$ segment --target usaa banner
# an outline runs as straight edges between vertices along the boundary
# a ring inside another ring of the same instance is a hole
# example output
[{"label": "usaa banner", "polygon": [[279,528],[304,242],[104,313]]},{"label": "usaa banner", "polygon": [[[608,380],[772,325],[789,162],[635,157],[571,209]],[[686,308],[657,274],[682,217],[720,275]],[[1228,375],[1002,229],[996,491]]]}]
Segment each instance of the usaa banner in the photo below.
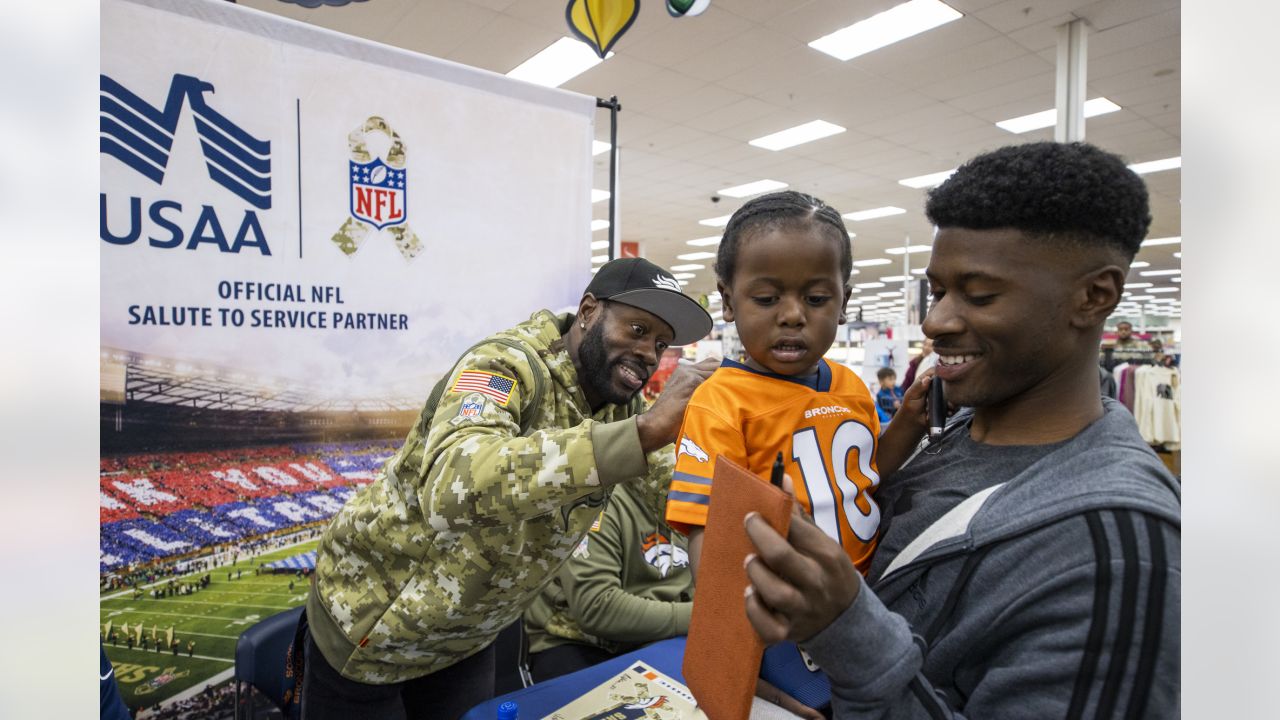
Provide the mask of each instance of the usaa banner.
[{"label": "usaa banner", "polygon": [[[570,306],[589,279],[591,156],[595,98],[542,87],[345,36],[218,0],[102,0],[99,96],[101,309],[103,448],[127,450],[138,445],[130,430],[164,423],[145,413],[165,405],[233,412],[259,407],[286,413],[324,409],[413,411],[460,352],[489,333],[524,319],[537,309]],[[150,445],[163,444],[154,426]]]},{"label": "usaa banner", "polygon": [[[243,554],[272,537],[291,544],[318,528],[375,475],[403,439],[435,382],[467,347],[539,310],[574,305],[589,279],[591,155],[596,99],[527,83],[342,35],[219,0],[102,0],[99,104],[101,331],[99,526],[103,618],[121,622],[121,633],[104,626],[102,638],[124,701],[132,708],[171,704],[228,676],[235,634],[261,619],[265,594],[281,609],[303,603],[306,585],[258,578]],[[119,584],[158,567],[174,567],[185,575],[134,589]],[[259,590],[240,597],[228,591],[236,558],[235,585]],[[134,644],[164,650],[163,659],[140,655]],[[171,634],[155,634],[156,620],[176,623]],[[201,591],[199,601],[173,597]]]}]

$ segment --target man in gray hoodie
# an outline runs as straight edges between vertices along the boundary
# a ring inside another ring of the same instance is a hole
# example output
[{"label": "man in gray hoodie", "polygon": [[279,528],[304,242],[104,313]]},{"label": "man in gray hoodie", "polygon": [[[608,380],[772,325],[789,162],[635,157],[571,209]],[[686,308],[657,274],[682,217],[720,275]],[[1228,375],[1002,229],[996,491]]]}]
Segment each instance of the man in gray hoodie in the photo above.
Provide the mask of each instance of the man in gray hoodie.
[{"label": "man in gray hoodie", "polygon": [[[1173,717],[1178,714],[1180,687],[1180,487],[1140,436],[1131,414],[1098,392],[1097,349],[1104,322],[1120,300],[1127,270],[1150,224],[1146,186],[1118,157],[1086,144],[1033,143],[999,149],[972,159],[930,194],[925,211],[938,229],[927,273],[935,301],[923,325],[939,356],[937,371],[916,383],[943,382],[949,403],[966,408],[949,420],[946,430],[883,483],[877,498],[883,511],[879,548],[866,579],[859,576],[835,542],[800,517],[785,540],[754,515],[746,523],[759,555],[748,560],[747,616],[765,641],[796,640],[830,676],[836,718],[1048,718]],[[919,389],[902,411],[925,426]]]}]

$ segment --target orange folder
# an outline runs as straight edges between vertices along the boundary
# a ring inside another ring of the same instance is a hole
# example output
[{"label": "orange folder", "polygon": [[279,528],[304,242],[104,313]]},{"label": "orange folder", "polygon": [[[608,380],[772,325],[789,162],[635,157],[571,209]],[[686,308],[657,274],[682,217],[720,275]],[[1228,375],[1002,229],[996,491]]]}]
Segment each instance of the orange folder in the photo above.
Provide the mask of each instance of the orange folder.
[{"label": "orange folder", "polygon": [[765,647],[746,617],[744,592],[749,582],[743,560],[755,550],[744,528],[744,518],[751,510],[756,512],[785,538],[789,528],[793,498],[785,492],[723,457],[718,457],[715,466],[707,521],[699,564],[690,628],[683,660],[683,675],[701,710],[712,720],[746,720],[749,715]]}]

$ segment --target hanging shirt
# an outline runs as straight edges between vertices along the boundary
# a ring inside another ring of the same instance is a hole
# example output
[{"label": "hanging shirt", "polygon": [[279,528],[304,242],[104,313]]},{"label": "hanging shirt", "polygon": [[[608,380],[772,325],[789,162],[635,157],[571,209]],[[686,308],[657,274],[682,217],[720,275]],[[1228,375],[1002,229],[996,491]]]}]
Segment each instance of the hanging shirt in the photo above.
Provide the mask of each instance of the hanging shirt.
[{"label": "hanging shirt", "polygon": [[839,542],[860,571],[866,572],[875,543],[881,514],[871,494],[879,481],[874,457],[880,430],[875,404],[864,382],[849,368],[821,360],[816,374],[805,379],[765,373],[726,359],[718,370],[695,391],[686,409],[677,447],[677,461],[665,514],[670,525],[686,533],[694,526],[705,526],[716,457],[722,455],[767,481],[778,453],[782,452],[785,472],[793,479],[796,498],[827,534]]},{"label": "hanging shirt", "polygon": [[1150,444],[1162,444],[1171,449],[1176,449],[1180,442],[1180,390],[1179,373],[1176,369],[1153,366],[1143,366],[1136,371],[1134,415],[1143,439]]}]

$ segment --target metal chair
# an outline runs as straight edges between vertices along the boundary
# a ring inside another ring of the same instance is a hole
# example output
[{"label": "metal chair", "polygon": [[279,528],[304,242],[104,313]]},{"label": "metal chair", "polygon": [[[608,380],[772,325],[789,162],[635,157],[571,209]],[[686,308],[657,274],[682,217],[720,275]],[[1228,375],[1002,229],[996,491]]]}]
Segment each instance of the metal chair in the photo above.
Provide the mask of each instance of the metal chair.
[{"label": "metal chair", "polygon": [[522,619],[518,619],[502,630],[494,641],[495,661],[495,695],[503,695],[532,685],[533,681],[529,668],[529,643]]}]

